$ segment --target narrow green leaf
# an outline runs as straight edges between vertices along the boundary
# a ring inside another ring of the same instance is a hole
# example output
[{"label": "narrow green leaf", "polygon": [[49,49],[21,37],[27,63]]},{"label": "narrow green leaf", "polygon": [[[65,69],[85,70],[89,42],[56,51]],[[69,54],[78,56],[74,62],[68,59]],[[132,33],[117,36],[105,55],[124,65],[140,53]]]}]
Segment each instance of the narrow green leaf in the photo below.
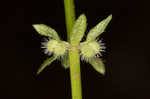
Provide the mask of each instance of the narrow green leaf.
[{"label": "narrow green leaf", "polygon": [[89,62],[96,71],[103,75],[104,75],[106,70],[105,71],[105,66],[101,59],[97,58],[94,58],[89,61]]},{"label": "narrow green leaf", "polygon": [[86,30],[87,25],[86,20],[87,22],[86,16],[83,14],[78,17],[80,18],[78,18],[73,26],[71,34],[71,40],[70,38],[71,42],[72,43],[79,43],[82,39]]},{"label": "narrow green leaf", "polygon": [[60,40],[60,39],[56,31],[50,27],[44,24],[34,24],[33,26],[37,32],[41,35],[50,37],[56,40]]},{"label": "narrow green leaf", "polygon": [[110,15],[105,19],[103,20],[93,28],[90,30],[87,36],[86,40],[89,41],[95,40],[98,36],[102,34],[107,26],[111,20],[112,19],[112,15]]},{"label": "narrow green leaf", "polygon": [[37,76],[39,74],[49,65],[55,60],[56,60],[56,57],[51,56],[53,57],[49,58],[46,60],[44,62],[40,67],[37,72]]},{"label": "narrow green leaf", "polygon": [[67,69],[69,68],[69,58],[68,54],[66,55],[61,59],[61,63],[64,68]]}]

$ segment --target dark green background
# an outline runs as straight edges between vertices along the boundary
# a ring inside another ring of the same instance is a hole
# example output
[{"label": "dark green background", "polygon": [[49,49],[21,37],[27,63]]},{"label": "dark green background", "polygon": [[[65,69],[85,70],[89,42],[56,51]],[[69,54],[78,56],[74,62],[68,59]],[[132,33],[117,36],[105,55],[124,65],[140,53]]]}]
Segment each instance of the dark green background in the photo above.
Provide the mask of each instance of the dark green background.
[{"label": "dark green background", "polygon": [[[84,12],[87,16],[88,20],[88,27],[87,31],[107,16],[112,13],[113,15],[113,19],[106,30],[106,31],[101,37],[106,44],[107,51],[104,55],[103,59],[105,62],[107,69],[107,73],[104,77],[100,75],[89,65],[85,63],[81,62],[82,75],[83,95],[83,99],[113,99],[111,98],[120,99],[149,99],[150,97],[149,91],[150,87],[150,78],[149,76],[150,72],[149,41],[150,33],[149,29],[150,25],[150,19],[149,21],[150,14],[149,12],[150,8],[148,0],[140,0],[142,1],[134,0],[75,0],[76,4],[76,8],[77,16]],[[63,4],[63,0],[51,0],[47,1],[43,0],[38,1],[28,0],[14,0],[2,2],[1,0],[0,7],[0,38],[1,36],[0,43],[0,99],[67,99],[71,99],[69,71],[63,69],[58,61],[56,61],[43,72],[39,76],[35,76],[36,71],[40,64],[48,57],[43,54],[41,47],[42,37],[33,29],[32,24],[40,23],[49,25],[55,29],[61,35],[62,39],[66,40],[66,35],[64,15]]]}]

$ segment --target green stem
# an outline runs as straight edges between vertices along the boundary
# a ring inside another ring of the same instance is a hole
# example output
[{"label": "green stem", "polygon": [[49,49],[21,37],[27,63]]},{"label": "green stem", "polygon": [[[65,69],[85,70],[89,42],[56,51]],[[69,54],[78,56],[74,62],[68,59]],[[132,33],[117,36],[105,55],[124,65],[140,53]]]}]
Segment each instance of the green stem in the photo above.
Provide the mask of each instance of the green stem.
[{"label": "green stem", "polygon": [[[69,51],[69,55],[70,71],[71,84],[72,92],[72,99],[82,99],[82,94],[81,79],[80,66],[80,62],[79,49],[78,51],[79,44],[71,44],[71,47]],[[66,19],[66,23],[67,31],[68,41],[70,42],[71,33],[72,27],[75,21],[75,12],[73,0],[64,0],[65,13]]]},{"label": "green stem", "polygon": [[66,22],[67,33],[68,41],[70,41],[70,38],[71,34],[70,33],[72,29],[72,27],[75,21],[75,8],[73,0],[64,0],[65,16]]},{"label": "green stem", "polygon": [[71,48],[69,53],[70,63],[70,73],[71,79],[72,93],[72,99],[82,99],[82,93],[81,80],[80,65],[80,59],[79,52],[78,48],[79,44],[71,44]]}]

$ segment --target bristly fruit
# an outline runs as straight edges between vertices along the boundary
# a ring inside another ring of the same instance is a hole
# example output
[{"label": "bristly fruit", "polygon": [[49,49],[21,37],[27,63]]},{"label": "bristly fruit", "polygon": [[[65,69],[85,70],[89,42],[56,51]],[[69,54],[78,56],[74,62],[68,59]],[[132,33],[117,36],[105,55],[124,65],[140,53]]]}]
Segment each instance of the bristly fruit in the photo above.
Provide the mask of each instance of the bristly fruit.
[{"label": "bristly fruit", "polygon": [[104,47],[103,43],[95,41],[91,41],[89,42],[84,42],[80,44],[80,45],[81,59],[87,61],[92,58],[97,56],[101,55],[101,51],[103,51],[105,47]]},{"label": "bristly fruit", "polygon": [[70,44],[64,41],[62,41],[52,40],[54,39],[50,40],[45,43],[44,42],[45,53],[49,55],[54,54],[54,56],[58,57],[62,56],[67,52],[69,45]]}]

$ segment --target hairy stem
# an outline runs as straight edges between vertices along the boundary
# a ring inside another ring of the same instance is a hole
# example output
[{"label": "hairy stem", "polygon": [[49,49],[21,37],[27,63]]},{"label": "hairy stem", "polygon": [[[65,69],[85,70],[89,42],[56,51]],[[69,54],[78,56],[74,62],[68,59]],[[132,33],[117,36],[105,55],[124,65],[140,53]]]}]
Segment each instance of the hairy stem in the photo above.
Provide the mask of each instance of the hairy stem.
[{"label": "hairy stem", "polygon": [[[80,66],[80,62],[79,49],[78,51],[79,44],[71,44],[71,47],[69,51],[69,55],[70,71],[71,84],[72,92],[72,99],[82,99],[82,94],[81,79]],[[67,31],[68,41],[70,42],[71,33],[72,27],[75,21],[75,12],[73,0],[64,0],[65,13],[66,19],[66,23]]]}]

